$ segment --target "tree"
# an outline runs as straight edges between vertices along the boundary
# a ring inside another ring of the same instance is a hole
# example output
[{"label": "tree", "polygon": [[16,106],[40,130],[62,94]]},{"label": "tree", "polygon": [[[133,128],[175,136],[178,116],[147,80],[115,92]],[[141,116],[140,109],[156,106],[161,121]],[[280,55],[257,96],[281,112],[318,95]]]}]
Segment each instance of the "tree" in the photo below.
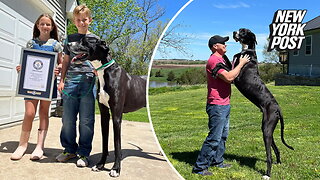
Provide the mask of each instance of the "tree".
[{"label": "tree", "polygon": [[179,28],[185,27],[181,24],[176,24],[178,25],[170,26],[161,39],[160,44],[158,49],[159,53],[163,55],[164,56],[168,53],[168,49],[172,48],[183,54],[188,55],[186,56],[191,56],[185,45],[188,43],[188,39],[190,39],[190,36],[188,35],[184,35],[177,32]]},{"label": "tree", "polygon": [[170,71],[168,74],[167,81],[173,81],[175,79],[175,75],[173,71]]},{"label": "tree", "polygon": [[268,37],[266,44],[265,44],[262,52],[264,57],[264,62],[267,63],[279,63],[279,52],[274,49],[270,52],[266,51],[268,50],[268,46],[269,42],[270,39]]},{"label": "tree", "polygon": [[[112,57],[125,69],[130,73],[136,74],[138,75],[147,74],[148,64],[149,63],[156,44],[165,26],[159,19],[165,13],[164,9],[158,6],[158,0],[107,0],[109,1],[101,0],[80,0],[80,2],[86,4],[91,9],[93,20],[89,30],[102,38],[110,47]],[[67,27],[72,33],[76,30],[72,24]]]},{"label": "tree", "polygon": [[156,70],[155,77],[163,77],[162,72],[161,74],[161,70],[158,70],[157,72]]},{"label": "tree", "polygon": [[283,64],[283,66],[280,65],[279,58],[279,52],[276,50],[275,49],[270,52],[267,51],[269,42],[270,39],[268,37],[266,44],[264,45],[263,52],[262,51],[264,58],[263,64],[260,64],[259,67],[259,74],[262,80],[266,83],[270,82],[275,80],[275,76],[276,74],[280,74],[285,68]]}]

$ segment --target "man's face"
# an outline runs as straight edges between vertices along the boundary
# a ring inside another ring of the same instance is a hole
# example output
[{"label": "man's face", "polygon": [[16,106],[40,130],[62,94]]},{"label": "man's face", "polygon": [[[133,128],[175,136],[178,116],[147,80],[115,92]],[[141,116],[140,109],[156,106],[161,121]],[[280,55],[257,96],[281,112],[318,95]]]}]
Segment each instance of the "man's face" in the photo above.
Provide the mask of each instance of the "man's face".
[{"label": "man's face", "polygon": [[224,43],[215,43],[217,44],[213,44],[215,45],[213,46],[216,51],[220,54],[225,54],[227,50],[226,51],[226,46],[228,46]]},{"label": "man's face", "polygon": [[74,16],[74,22],[76,26],[79,31],[84,31],[85,29],[85,32],[88,28],[88,27],[92,21],[92,18],[88,17],[89,16],[85,13],[81,13],[79,14]]}]

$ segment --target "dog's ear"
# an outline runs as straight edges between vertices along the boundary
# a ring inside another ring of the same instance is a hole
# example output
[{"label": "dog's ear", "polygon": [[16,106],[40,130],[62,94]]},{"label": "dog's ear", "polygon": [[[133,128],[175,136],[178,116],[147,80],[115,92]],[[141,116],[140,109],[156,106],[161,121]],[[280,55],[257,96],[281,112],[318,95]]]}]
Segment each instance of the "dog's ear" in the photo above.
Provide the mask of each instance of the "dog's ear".
[{"label": "dog's ear", "polygon": [[252,36],[255,43],[256,44],[257,44],[256,37],[254,33],[251,34],[254,36]]},{"label": "dog's ear", "polygon": [[250,34],[250,38],[251,37],[253,42],[255,42],[255,44],[259,44],[257,42],[256,36],[253,32],[252,33],[249,29],[248,34]]}]

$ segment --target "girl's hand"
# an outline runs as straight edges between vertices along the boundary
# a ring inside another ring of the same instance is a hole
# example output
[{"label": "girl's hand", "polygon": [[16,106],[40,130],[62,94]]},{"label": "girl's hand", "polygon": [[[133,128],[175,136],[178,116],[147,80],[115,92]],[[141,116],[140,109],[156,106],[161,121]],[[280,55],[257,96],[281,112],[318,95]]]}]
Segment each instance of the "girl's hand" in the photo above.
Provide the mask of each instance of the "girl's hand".
[{"label": "girl's hand", "polygon": [[21,70],[21,65],[20,64],[16,66],[16,70],[18,74]]},{"label": "girl's hand", "polygon": [[54,72],[57,77],[60,73],[62,68],[62,64],[60,64],[55,68]]}]

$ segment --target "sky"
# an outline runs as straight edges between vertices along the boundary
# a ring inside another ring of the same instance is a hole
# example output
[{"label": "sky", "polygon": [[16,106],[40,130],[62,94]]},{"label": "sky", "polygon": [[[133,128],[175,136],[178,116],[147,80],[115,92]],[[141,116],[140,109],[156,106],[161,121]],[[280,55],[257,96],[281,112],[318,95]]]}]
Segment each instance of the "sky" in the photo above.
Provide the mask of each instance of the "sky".
[{"label": "sky", "polygon": [[[227,43],[227,55],[231,60],[233,56],[241,50],[241,45],[233,40],[232,33],[240,28],[247,28],[256,34],[258,44],[256,48],[258,59],[258,61],[263,61],[262,51],[270,32],[269,26],[272,22],[274,14],[277,10],[288,10],[297,9],[302,10],[306,8],[307,12],[302,22],[303,23],[307,22],[320,15],[320,4],[319,0],[307,0],[303,1],[299,0],[242,0],[226,0],[222,1],[210,0],[191,0],[190,4],[184,8],[172,22],[171,26],[179,24],[183,26],[175,31],[175,33],[184,37],[188,37],[184,45],[188,53],[187,55],[176,51],[170,48],[167,49],[167,54],[162,54],[158,51],[156,49],[154,59],[178,59],[201,60],[207,60],[211,53],[207,45],[210,37],[214,35],[229,36],[229,40]],[[177,1],[167,0],[159,0],[159,5],[166,9],[166,13],[163,19],[171,19],[185,3],[189,2],[189,0],[181,0]]]}]

